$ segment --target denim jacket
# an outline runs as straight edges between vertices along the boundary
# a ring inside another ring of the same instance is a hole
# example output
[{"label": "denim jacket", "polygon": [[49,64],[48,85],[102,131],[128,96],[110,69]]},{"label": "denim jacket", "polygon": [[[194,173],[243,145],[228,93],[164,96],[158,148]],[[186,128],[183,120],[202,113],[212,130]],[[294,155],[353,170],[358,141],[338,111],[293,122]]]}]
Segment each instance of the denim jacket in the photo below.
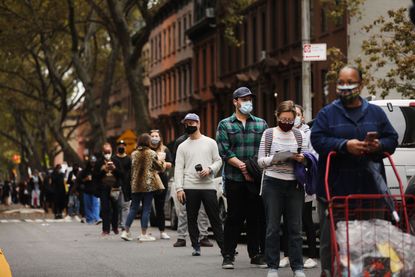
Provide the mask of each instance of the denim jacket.
[{"label": "denim jacket", "polygon": [[332,196],[338,195],[361,194],[369,194],[378,193],[377,189],[372,176],[367,169],[367,164],[369,160],[375,160],[382,163],[381,169],[383,177],[385,178],[384,167],[381,153],[357,157],[348,153],[345,146],[348,140],[353,139],[364,140],[366,136],[367,132],[378,132],[381,148],[381,152],[393,153],[398,143],[398,135],[390,123],[384,111],[379,107],[369,103],[365,100],[361,98],[362,104],[361,109],[361,115],[355,121],[349,117],[347,111],[340,100],[336,100],[322,109],[318,114],[311,131],[311,142],[314,148],[319,155],[318,168],[319,180],[317,186],[317,196],[321,198],[326,196],[324,185],[325,168],[328,154],[332,151],[337,151],[338,155],[332,159],[330,170],[329,181]]}]

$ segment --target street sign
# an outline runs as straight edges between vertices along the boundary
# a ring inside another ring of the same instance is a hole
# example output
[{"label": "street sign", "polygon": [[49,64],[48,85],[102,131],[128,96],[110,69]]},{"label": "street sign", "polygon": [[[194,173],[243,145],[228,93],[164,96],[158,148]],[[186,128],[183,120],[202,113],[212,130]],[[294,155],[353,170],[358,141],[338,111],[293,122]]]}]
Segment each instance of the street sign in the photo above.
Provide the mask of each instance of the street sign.
[{"label": "street sign", "polygon": [[303,61],[326,61],[327,59],[327,44],[323,43],[321,44],[304,44],[303,47]]}]

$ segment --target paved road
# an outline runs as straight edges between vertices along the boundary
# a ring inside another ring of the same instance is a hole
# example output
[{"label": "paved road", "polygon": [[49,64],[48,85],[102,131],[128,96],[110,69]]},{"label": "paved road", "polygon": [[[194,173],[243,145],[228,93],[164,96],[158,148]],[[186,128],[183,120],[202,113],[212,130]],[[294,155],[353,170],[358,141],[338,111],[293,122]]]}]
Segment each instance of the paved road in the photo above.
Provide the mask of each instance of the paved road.
[{"label": "paved road", "polygon": [[[121,240],[118,236],[112,235],[106,238],[100,237],[100,226],[82,224],[78,222],[48,222],[39,220],[31,222],[12,222],[6,221],[0,222],[0,246],[4,251],[13,272],[13,276],[21,277],[30,276],[126,276],[153,277],[187,277],[221,277],[236,276],[241,277],[266,276],[267,270],[250,267],[245,245],[238,245],[239,254],[237,258],[235,270],[224,270],[220,268],[222,260],[217,247],[209,248],[202,248],[202,257],[191,257],[191,247],[179,248],[173,248],[172,244],[176,239],[174,231],[168,231],[172,236],[171,241],[159,240],[152,242],[141,243],[137,241],[127,242]],[[307,276],[319,276],[319,269],[306,270]],[[280,276],[293,276],[290,269],[280,269]],[[139,223],[135,221],[132,227],[137,237]],[[158,235],[158,230],[150,229],[153,234]]]}]

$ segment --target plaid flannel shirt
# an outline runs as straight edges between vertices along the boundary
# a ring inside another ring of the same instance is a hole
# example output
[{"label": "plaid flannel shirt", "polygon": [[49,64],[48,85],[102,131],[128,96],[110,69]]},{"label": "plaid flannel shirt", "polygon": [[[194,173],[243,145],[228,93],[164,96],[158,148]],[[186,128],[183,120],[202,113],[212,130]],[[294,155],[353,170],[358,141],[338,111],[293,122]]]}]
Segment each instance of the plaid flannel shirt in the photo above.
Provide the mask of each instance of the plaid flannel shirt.
[{"label": "plaid flannel shirt", "polygon": [[225,178],[235,181],[244,181],[245,179],[240,170],[227,163],[228,159],[236,157],[242,161],[245,161],[249,158],[257,155],[261,139],[263,133],[268,127],[266,121],[260,118],[251,115],[247,118],[245,128],[242,123],[242,122],[238,120],[235,114],[220,121],[217,130],[216,139],[221,157],[225,162]]}]

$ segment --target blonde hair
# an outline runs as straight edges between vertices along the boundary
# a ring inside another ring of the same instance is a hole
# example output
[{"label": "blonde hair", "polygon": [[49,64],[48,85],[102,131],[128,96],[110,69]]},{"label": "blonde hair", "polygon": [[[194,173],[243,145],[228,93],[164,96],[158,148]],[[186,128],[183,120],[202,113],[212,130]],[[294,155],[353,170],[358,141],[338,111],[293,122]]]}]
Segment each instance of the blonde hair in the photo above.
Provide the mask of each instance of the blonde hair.
[{"label": "blonde hair", "polygon": [[288,101],[284,101],[279,104],[277,110],[276,109],[275,114],[278,118],[280,114],[284,112],[291,112],[293,115],[295,119],[296,115],[296,111],[294,102],[290,100],[286,100]]}]

